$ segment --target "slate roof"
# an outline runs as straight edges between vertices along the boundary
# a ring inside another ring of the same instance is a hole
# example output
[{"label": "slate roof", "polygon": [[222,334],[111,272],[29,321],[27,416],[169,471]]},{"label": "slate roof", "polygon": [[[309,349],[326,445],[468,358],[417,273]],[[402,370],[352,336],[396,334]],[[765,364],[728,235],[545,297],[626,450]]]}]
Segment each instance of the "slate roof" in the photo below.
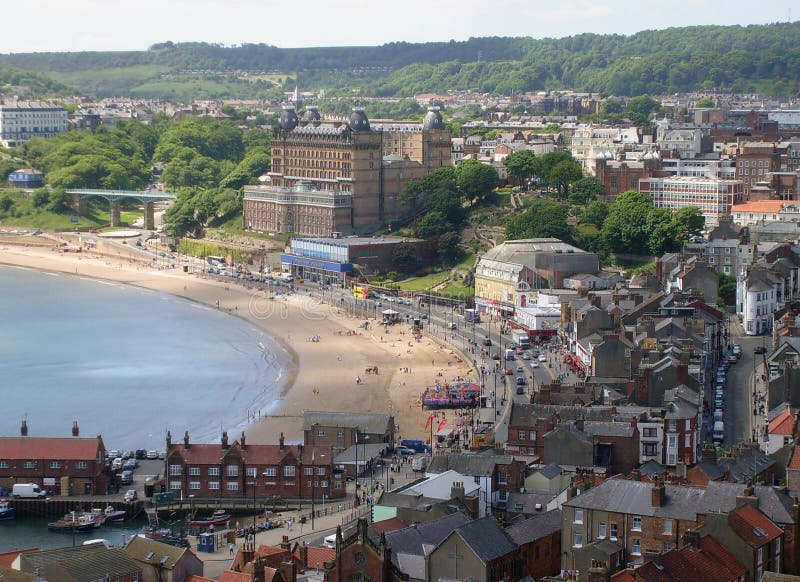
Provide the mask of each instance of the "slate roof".
[{"label": "slate roof", "polygon": [[630,423],[588,421],[584,423],[583,432],[588,435],[602,437],[620,437],[629,438],[633,437],[635,430]]},{"label": "slate roof", "polygon": [[404,572],[411,573],[401,567],[401,562],[405,563],[407,567],[415,564],[419,561],[412,558],[401,558],[402,555],[423,557],[425,553],[423,546],[436,547],[457,528],[469,522],[470,518],[459,512],[430,522],[416,525],[403,529],[391,532],[385,534],[387,545],[391,550],[391,561]]},{"label": "slate roof", "polygon": [[459,535],[481,561],[485,565],[499,558],[516,551],[518,547],[498,524],[494,516],[487,516],[458,527],[455,534]]},{"label": "slate roof", "polygon": [[394,429],[392,415],[364,413],[336,412],[304,411],[303,430],[310,430],[314,425],[353,428],[358,428],[361,432],[369,434],[384,434],[389,429]]},{"label": "slate roof", "polygon": [[656,461],[651,459],[640,466],[639,469],[640,474],[644,476],[652,477],[656,475],[662,475],[666,473],[666,468],[660,464]]},{"label": "slate roof", "polygon": [[475,476],[484,476],[489,477],[493,475],[496,465],[508,465],[513,461],[513,457],[506,455],[480,455],[473,453],[449,453],[445,454],[437,454],[433,456],[427,469],[427,473],[441,473],[448,470],[453,470],[464,475]]},{"label": "slate roof", "polygon": [[366,459],[379,458],[388,446],[386,443],[370,443],[364,444],[353,445],[349,447],[335,456],[333,462],[336,464],[342,464],[355,463],[357,459],[360,464],[364,463]]},{"label": "slate roof", "polygon": [[506,532],[511,540],[519,546],[532,542],[559,531],[562,529],[562,514],[561,510],[555,510],[535,515],[517,523],[507,528]]},{"label": "slate roof", "polygon": [[8,460],[23,460],[56,459],[63,461],[91,461],[97,459],[101,448],[104,448],[100,437],[85,438],[73,437],[66,438],[50,437],[0,437],[0,458]]},{"label": "slate roof", "polygon": [[93,544],[49,550],[45,550],[37,553],[26,553],[21,555],[20,560],[20,570],[24,572],[35,573],[37,569],[40,571],[44,571],[45,566],[75,557],[87,558],[93,555],[102,553],[108,550],[103,543],[98,542]]},{"label": "slate roof", "polygon": [[724,468],[719,466],[718,464],[706,461],[701,461],[695,466],[698,468],[711,480],[717,480],[725,476],[726,472]]},{"label": "slate roof", "polygon": [[[710,481],[705,489],[665,484],[665,503],[659,507],[653,507],[651,491],[653,483],[622,479],[609,479],[568,501],[563,505],[588,509],[639,515],[695,521],[698,514],[707,514],[713,511],[727,512],[736,508],[736,497],[743,495],[745,484],[714,481]],[[779,524],[790,524],[795,522],[792,513],[792,499],[768,486],[755,486],[755,494],[759,500],[759,509],[773,521]]]},{"label": "slate roof", "polygon": [[537,473],[549,480],[551,480],[556,477],[557,477],[563,473],[563,469],[559,465],[554,463],[549,463],[551,464],[546,465],[538,470]]},{"label": "slate roof", "polygon": [[[134,536],[128,543],[124,549],[127,555],[137,561],[142,562],[150,563],[154,560],[160,563],[163,557],[169,558],[163,562],[162,567],[168,570],[172,570],[175,566],[187,553],[193,556],[193,552],[187,548],[181,548],[139,536]],[[147,555],[151,552],[155,553],[153,559],[148,559]]]},{"label": "slate roof", "polygon": [[586,420],[610,421],[614,413],[614,408],[609,406],[601,406],[581,407],[550,405],[513,403],[509,426],[535,426],[537,419],[545,419],[557,415],[563,420],[575,420],[582,414]]},{"label": "slate roof", "polygon": [[728,470],[730,478],[738,482],[743,483],[754,479],[756,475],[771,467],[775,464],[775,460],[759,449],[752,446],[738,452],[735,457],[731,459],[723,458],[718,461],[718,465],[723,468]]},{"label": "slate roof", "polygon": [[128,574],[141,572],[141,565],[132,559],[120,548],[109,549],[104,547],[103,551],[95,552],[85,555],[75,555],[66,559],[50,562],[41,572],[45,579],[62,579],[65,574],[74,582],[81,581],[92,582],[98,580],[107,580],[111,578]]},{"label": "slate roof", "polygon": [[[528,491],[524,493],[509,493],[506,504],[506,512],[519,513],[529,515],[542,513],[544,509],[537,510],[536,505],[539,504],[544,508],[557,496],[547,491]],[[517,507],[521,504],[521,508]]]}]

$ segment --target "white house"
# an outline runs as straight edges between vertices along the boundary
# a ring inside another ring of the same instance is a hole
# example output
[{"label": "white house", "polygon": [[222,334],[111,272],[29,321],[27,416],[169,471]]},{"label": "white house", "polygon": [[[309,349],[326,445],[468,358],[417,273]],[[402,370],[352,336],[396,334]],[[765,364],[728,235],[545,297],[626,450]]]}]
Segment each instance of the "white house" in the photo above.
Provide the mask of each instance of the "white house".
[{"label": "white house", "polygon": [[768,271],[761,269],[751,269],[748,273],[737,278],[737,314],[742,322],[746,335],[759,335],[771,332],[773,325],[773,314],[777,308],[777,284],[772,276]]}]

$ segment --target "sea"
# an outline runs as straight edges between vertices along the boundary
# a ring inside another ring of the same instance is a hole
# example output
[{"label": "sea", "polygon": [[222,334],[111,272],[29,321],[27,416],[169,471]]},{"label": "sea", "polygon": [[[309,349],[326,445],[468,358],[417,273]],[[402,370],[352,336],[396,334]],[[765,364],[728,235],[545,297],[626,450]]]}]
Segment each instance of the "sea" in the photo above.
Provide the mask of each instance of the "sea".
[{"label": "sea", "polygon": [[[294,366],[291,356],[267,334],[239,318],[187,300],[125,284],[0,265],[0,436],[19,436],[21,420],[26,420],[30,436],[72,436],[73,421],[77,421],[81,437],[101,435],[107,450],[164,450],[166,433],[171,431],[174,442],[181,442],[187,430],[192,442],[217,442],[225,429],[233,442],[255,417],[267,415],[276,407]],[[0,529],[0,552],[10,543],[8,523]],[[63,534],[49,534],[62,545],[69,545]],[[33,527],[28,523],[18,523],[12,529]]]}]

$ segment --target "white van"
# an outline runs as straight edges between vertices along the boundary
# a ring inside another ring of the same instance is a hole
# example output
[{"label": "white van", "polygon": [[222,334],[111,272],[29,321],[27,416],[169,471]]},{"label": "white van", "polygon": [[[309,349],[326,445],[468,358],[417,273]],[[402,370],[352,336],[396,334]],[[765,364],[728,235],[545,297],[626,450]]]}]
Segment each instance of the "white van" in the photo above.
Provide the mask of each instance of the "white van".
[{"label": "white van", "polygon": [[29,483],[19,483],[13,485],[12,494],[13,498],[42,498],[46,497],[46,492],[40,489],[39,484]]},{"label": "white van", "polygon": [[329,535],[324,538],[323,542],[323,546],[330,549],[335,549],[336,545],[336,534],[335,533]]},{"label": "white van", "polygon": [[423,454],[424,455],[416,455],[413,457],[411,467],[413,471],[422,471],[426,469],[429,461],[428,456]]},{"label": "white van", "polygon": [[723,411],[720,409],[716,409],[714,412],[714,423],[718,422],[723,421]]},{"label": "white van", "polygon": [[724,439],[724,425],[723,421],[715,421],[713,429],[713,437],[712,439],[715,444],[721,443]]}]

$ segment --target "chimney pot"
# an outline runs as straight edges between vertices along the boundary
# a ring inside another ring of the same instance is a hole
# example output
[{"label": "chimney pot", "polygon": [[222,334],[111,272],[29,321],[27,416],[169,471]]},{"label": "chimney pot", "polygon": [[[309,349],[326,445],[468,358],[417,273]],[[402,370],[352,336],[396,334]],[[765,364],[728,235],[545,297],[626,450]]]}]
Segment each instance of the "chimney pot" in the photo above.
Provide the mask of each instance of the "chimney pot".
[{"label": "chimney pot", "polygon": [[21,423],[20,432],[21,436],[26,437],[24,436],[28,436],[28,428],[27,423],[25,419],[23,419]]},{"label": "chimney pot", "polygon": [[228,444],[228,436],[227,431],[222,431],[221,445],[223,449],[227,449],[229,445]]},{"label": "chimney pot", "polygon": [[78,437],[79,435],[79,430],[78,421],[74,419],[72,429],[72,436],[74,437]]}]

